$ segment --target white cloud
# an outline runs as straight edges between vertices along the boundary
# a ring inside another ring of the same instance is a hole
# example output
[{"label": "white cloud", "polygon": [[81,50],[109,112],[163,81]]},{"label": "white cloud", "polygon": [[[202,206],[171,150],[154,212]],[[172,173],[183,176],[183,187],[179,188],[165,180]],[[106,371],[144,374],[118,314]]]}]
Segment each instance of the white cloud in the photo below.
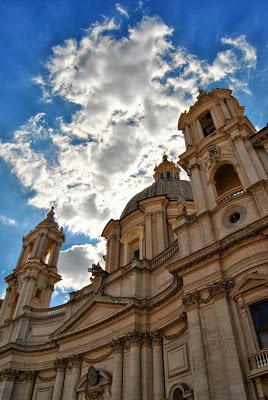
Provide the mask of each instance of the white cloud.
[{"label": "white cloud", "polygon": [[0,224],[7,225],[14,225],[16,224],[16,220],[12,218],[6,217],[8,216],[2,215],[0,213]]},{"label": "white cloud", "polygon": [[[93,237],[98,237],[109,217],[118,218],[129,198],[151,183],[154,165],[161,159],[163,149],[167,149],[169,154],[176,155],[184,150],[183,139],[177,137],[177,120],[180,112],[188,108],[196,98],[197,87],[224,81],[224,85],[248,91],[247,82],[241,79],[241,72],[255,68],[256,51],[247,41],[244,35],[234,38],[222,38],[222,44],[229,47],[218,52],[211,63],[197,57],[182,47],[175,47],[172,42],[173,30],[156,17],[145,17],[134,26],[130,26],[127,36],[120,36],[120,25],[113,19],[97,23],[87,30],[79,42],[71,38],[52,48],[52,53],[46,65],[46,73],[35,78],[35,83],[40,86],[47,101],[52,101],[55,95],[80,107],[71,117],[71,123],[60,119],[57,131],[48,126],[45,115],[40,113],[33,117],[15,133],[13,142],[0,142],[0,156],[10,164],[12,169],[24,186],[32,190],[34,194],[29,201],[34,207],[47,208],[53,200],[59,217],[59,222],[74,232],[83,232]],[[83,283],[84,271],[80,269],[91,259],[99,248],[89,245],[85,247],[73,247],[62,254],[62,270],[65,286],[71,285],[77,287]],[[42,139],[47,145],[35,147]],[[116,29],[118,35],[112,35]]]},{"label": "white cloud", "polygon": [[129,15],[125,8],[120,4],[118,2],[116,5],[116,10],[122,15],[128,19],[129,17]]},{"label": "white cloud", "polygon": [[69,288],[79,289],[86,285],[90,284],[90,275],[88,272],[88,268],[94,263],[100,262],[100,264],[103,264],[103,260],[102,256],[105,251],[105,244],[103,240],[95,245],[90,244],[80,245],[75,245],[66,250],[61,252],[59,262],[59,273],[63,275],[64,279],[55,286],[60,289]]},{"label": "white cloud", "polygon": [[247,40],[245,35],[241,34],[241,35],[235,38],[225,37],[221,39],[222,43],[228,45],[230,45],[240,50],[241,50],[243,56],[243,60],[247,68],[254,68],[256,67],[257,57],[257,53],[255,48],[251,45],[249,43]]}]

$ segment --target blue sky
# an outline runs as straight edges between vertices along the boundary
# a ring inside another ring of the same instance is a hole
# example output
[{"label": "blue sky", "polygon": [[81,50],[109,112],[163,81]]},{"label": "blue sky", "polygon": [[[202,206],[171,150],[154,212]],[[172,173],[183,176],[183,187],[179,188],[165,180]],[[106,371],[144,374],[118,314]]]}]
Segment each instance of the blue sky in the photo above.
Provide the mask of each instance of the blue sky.
[{"label": "blue sky", "polygon": [[127,1],[115,2],[110,0],[82,1],[1,1],[0,3],[0,48],[2,53],[0,68],[0,169],[1,185],[0,210],[0,234],[1,256],[0,293],[4,291],[4,278],[14,267],[20,250],[21,238],[40,221],[51,204],[55,203],[59,221],[64,227],[67,237],[60,260],[60,271],[64,279],[57,289],[53,304],[66,300],[68,291],[74,290],[89,282],[87,267],[102,257],[104,245],[100,238],[103,227],[111,217],[118,218],[128,198],[151,183],[152,169],[165,149],[174,159],[183,149],[183,140],[176,135],[177,115],[195,101],[197,87],[201,86],[207,90],[216,87],[231,87],[241,103],[246,107],[246,114],[259,129],[267,124],[268,50],[267,1],[211,1]]}]

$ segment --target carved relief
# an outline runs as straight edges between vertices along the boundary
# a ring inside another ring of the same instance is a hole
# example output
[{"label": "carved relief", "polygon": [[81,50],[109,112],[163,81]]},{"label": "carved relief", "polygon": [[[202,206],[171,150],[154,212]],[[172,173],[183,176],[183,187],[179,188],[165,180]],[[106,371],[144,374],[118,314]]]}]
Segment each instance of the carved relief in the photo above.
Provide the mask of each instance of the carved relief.
[{"label": "carved relief", "polygon": [[[228,279],[226,280],[222,280],[214,283],[201,290],[192,292],[186,294],[182,297],[182,301],[185,307],[193,305],[197,305],[200,303],[206,303],[208,302],[215,297],[219,296],[220,295],[225,295],[225,297],[234,286],[234,282],[233,279]],[[208,296],[204,297],[201,294],[205,292],[208,293]]]},{"label": "carved relief", "polygon": [[102,294],[102,291],[103,279],[107,274],[107,272],[101,267],[99,263],[95,264],[92,264],[92,267],[88,269],[89,273],[90,271],[92,275],[90,279],[91,279],[92,286],[94,287],[94,291],[96,295],[98,293]]},{"label": "carved relief", "polygon": [[87,374],[83,376],[79,383],[77,388],[77,392],[82,394],[83,397],[78,397],[88,400],[107,400],[111,399],[111,387],[112,379],[111,375],[107,372],[103,370],[97,370],[92,364],[88,369]]},{"label": "carved relief", "polygon": [[214,144],[212,144],[208,146],[208,152],[205,157],[202,164],[203,168],[205,171],[209,171],[213,165],[215,165],[218,161],[223,160],[230,160],[233,164],[237,164],[237,161],[235,157],[233,148],[232,147],[227,145],[223,146],[221,146]]},{"label": "carved relief", "polygon": [[5,380],[10,381],[15,380],[19,373],[20,372],[16,370],[11,368],[8,368],[1,371],[0,372],[0,380]]}]

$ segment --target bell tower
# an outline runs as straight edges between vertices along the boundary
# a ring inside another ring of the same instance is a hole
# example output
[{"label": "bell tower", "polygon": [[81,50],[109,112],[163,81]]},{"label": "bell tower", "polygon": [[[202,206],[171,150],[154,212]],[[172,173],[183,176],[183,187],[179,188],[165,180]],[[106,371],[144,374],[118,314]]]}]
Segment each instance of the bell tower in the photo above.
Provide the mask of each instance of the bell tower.
[{"label": "bell tower", "polygon": [[256,131],[253,125],[244,114],[244,109],[233,95],[231,90],[217,88],[208,93],[200,89],[196,103],[188,111],[181,114],[179,119],[178,128],[184,132],[186,150],[180,157],[180,164],[187,172],[190,178],[197,215],[213,210],[220,204],[240,194],[247,192],[252,192],[260,216],[268,214],[268,200],[264,182],[267,182],[267,177],[262,163],[250,140]]},{"label": "bell tower", "polygon": [[51,207],[44,220],[37,225],[34,230],[30,231],[23,239],[23,246],[16,267],[10,275],[5,278],[8,285],[5,298],[2,305],[0,313],[0,325],[7,319],[12,319],[17,317],[23,313],[23,306],[28,306],[38,308],[48,308],[52,295],[54,286],[61,278],[58,273],[57,266],[60,249],[65,240],[65,236],[62,229],[58,225],[54,218],[54,207]]}]

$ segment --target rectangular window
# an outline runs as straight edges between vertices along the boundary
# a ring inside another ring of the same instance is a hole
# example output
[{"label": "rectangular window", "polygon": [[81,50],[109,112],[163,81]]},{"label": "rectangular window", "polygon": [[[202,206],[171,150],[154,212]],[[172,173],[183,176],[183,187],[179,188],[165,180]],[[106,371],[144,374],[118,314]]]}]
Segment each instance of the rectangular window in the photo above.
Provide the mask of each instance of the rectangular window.
[{"label": "rectangular window", "polygon": [[133,257],[139,259],[139,249],[138,249],[133,252]]},{"label": "rectangular window", "polygon": [[251,314],[253,319],[258,339],[261,348],[267,348],[268,346],[268,300],[251,305],[250,308]]}]

